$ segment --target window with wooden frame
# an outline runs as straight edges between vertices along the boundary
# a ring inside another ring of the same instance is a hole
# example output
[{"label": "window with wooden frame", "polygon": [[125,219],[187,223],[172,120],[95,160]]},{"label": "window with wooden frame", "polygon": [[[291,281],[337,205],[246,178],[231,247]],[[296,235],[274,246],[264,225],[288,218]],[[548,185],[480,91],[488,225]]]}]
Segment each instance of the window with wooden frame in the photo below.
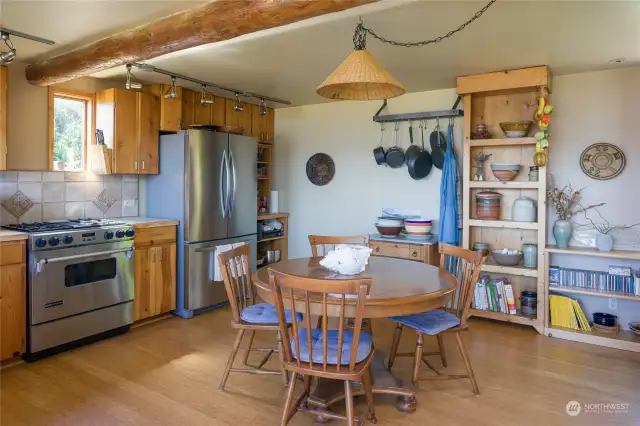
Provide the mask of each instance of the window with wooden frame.
[{"label": "window with wooden frame", "polygon": [[79,171],[86,170],[87,162],[87,149],[89,144],[94,144],[95,126],[95,95],[92,93],[49,87],[49,100],[48,104],[49,114],[49,166],[50,170],[69,171]]}]

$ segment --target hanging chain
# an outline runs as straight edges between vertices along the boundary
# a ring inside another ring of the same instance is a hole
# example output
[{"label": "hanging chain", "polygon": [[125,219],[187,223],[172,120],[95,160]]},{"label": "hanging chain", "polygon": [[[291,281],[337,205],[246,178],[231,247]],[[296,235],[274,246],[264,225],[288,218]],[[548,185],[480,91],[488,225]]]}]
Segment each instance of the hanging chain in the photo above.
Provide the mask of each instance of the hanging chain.
[{"label": "hanging chain", "polygon": [[401,42],[390,40],[378,35],[371,29],[364,27],[362,21],[357,25],[354,36],[354,44],[356,50],[362,50],[366,48],[366,37],[367,33],[382,42],[396,46],[405,47],[421,47],[430,44],[434,44],[451,37],[455,34],[463,30],[467,26],[482,16],[497,0],[491,0],[470,19],[461,25],[456,29],[450,31],[445,35],[429,40],[414,42]]}]

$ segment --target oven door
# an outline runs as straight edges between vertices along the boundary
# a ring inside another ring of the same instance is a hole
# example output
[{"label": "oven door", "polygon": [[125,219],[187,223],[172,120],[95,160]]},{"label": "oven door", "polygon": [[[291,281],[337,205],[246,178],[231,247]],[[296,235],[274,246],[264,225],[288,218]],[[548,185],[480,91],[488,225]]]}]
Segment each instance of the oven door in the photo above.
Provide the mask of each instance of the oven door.
[{"label": "oven door", "polygon": [[132,241],[91,245],[37,252],[33,252],[30,261],[29,299],[30,307],[30,325],[34,325],[132,300],[134,295],[134,273]]}]

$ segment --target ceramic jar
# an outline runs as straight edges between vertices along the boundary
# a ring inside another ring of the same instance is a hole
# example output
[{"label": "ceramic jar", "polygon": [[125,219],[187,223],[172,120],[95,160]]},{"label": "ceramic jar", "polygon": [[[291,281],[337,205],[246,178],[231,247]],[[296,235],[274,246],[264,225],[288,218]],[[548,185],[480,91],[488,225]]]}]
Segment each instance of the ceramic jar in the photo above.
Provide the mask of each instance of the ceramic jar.
[{"label": "ceramic jar", "polygon": [[512,220],[520,222],[536,222],[536,206],[534,202],[530,197],[523,196],[517,199],[516,199],[512,207]]},{"label": "ceramic jar", "polygon": [[553,230],[553,234],[558,248],[568,248],[568,244],[571,238],[573,229],[571,221],[567,220],[563,220],[559,219],[554,223]]},{"label": "ceramic jar", "polygon": [[613,239],[611,235],[607,234],[598,233],[596,236],[596,246],[599,251],[603,251],[607,252],[612,250],[614,245],[614,243]]},{"label": "ceramic jar", "polygon": [[528,175],[529,181],[538,181],[539,177],[539,167],[537,166],[530,166],[530,169]]},{"label": "ceramic jar", "polygon": [[494,191],[484,191],[476,193],[476,215],[478,219],[483,219],[498,220],[500,216],[501,194]]},{"label": "ceramic jar", "polygon": [[522,250],[524,258],[524,266],[533,268],[537,267],[537,258],[538,252],[536,244],[531,244],[527,243],[522,245]]}]

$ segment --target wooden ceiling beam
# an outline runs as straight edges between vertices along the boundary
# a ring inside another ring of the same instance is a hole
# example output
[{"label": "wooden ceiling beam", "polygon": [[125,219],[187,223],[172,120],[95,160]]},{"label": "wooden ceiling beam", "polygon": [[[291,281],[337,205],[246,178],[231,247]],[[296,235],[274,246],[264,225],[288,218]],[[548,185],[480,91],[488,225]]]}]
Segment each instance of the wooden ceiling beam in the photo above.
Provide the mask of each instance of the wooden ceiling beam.
[{"label": "wooden ceiling beam", "polygon": [[204,5],[165,17],[127,31],[121,32],[52,58],[30,65],[25,72],[27,80],[33,85],[45,86],[70,80],[129,63],[146,60],[193,47],[235,38],[247,34],[293,23],[302,20],[351,8],[378,1],[379,0],[217,0]]}]

